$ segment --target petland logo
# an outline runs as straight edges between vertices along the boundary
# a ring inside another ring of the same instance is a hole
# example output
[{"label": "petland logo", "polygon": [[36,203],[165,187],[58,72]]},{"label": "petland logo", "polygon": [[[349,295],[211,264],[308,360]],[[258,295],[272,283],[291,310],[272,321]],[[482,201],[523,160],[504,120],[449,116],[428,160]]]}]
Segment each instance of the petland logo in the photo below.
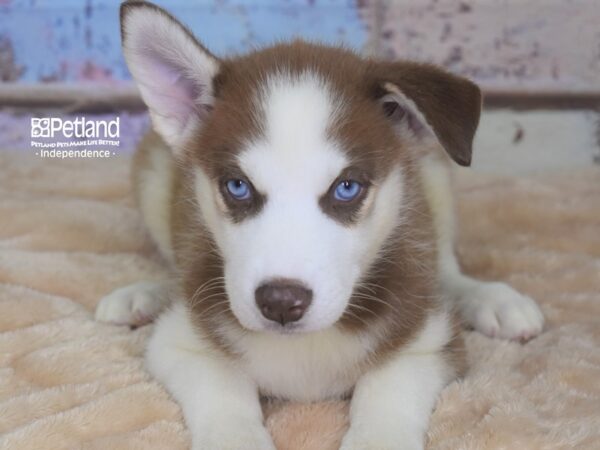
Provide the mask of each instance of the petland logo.
[{"label": "petland logo", "polygon": [[31,148],[42,149],[36,155],[55,158],[82,157],[108,157],[115,154],[109,150],[90,150],[86,147],[118,147],[120,143],[120,122],[119,117],[109,120],[90,120],[83,117],[78,117],[73,120],[69,120],[55,117],[51,118],[31,118]]},{"label": "petland logo", "polygon": [[120,124],[118,116],[113,121],[101,120],[88,120],[84,117],[79,117],[74,120],[64,120],[60,118],[31,118],[31,138],[54,138],[57,133],[61,133],[62,137],[71,138],[119,138],[119,128]]}]

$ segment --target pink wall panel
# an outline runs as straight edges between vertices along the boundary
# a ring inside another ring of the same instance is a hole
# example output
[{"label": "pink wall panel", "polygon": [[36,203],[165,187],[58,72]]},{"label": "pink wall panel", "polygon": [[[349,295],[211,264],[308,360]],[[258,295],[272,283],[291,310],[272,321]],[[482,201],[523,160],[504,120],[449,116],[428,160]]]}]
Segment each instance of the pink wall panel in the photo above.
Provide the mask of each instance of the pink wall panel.
[{"label": "pink wall panel", "polygon": [[391,0],[380,2],[379,53],[390,58],[399,57],[434,62],[477,80],[485,87],[499,89],[510,88],[575,91],[600,90],[600,0]]}]

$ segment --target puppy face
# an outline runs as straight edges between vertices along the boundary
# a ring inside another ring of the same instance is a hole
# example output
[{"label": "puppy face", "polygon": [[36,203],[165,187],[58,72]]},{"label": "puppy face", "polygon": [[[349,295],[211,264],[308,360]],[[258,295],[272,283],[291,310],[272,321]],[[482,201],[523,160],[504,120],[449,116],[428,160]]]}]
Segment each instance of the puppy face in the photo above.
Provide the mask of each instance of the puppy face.
[{"label": "puppy face", "polygon": [[[202,47],[189,32],[164,11],[146,3],[132,2],[122,6],[123,45],[126,59],[150,112],[154,126],[192,173],[200,220],[209,233],[221,258],[229,307],[242,326],[249,329],[294,332],[314,331],[332,326],[342,317],[358,285],[372,270],[402,223],[413,191],[421,189],[418,183],[405,182],[425,148],[444,147],[452,158],[464,164],[470,160],[470,144],[479,112],[479,92],[474,85],[430,67],[403,63],[396,67],[363,59],[347,51],[302,43],[281,45],[230,60],[219,60]],[[440,106],[440,97],[450,105],[444,112]]]},{"label": "puppy face", "polygon": [[[333,325],[344,312],[356,284],[368,270],[387,237],[398,224],[404,191],[401,165],[393,157],[387,170],[369,158],[358,158],[346,144],[351,136],[342,136],[344,126],[355,119],[342,92],[337,92],[317,73],[306,71],[298,74],[271,74],[264,84],[255,84],[250,93],[252,108],[243,113],[256,117],[253,135],[235,136],[236,149],[229,148],[229,158],[220,150],[225,144],[223,137],[226,133],[211,133],[211,120],[200,138],[201,154],[212,155],[210,159],[200,157],[196,172],[196,190],[203,219],[213,236],[223,258],[225,283],[232,310],[242,325],[253,330],[313,331]],[[273,283],[280,285],[298,285],[310,293],[310,301],[298,319],[284,323],[264,313],[257,301],[257,290]],[[381,139],[369,143],[372,130],[363,136],[353,135],[353,143],[367,146],[360,152],[377,154],[382,149],[370,147],[381,145]],[[380,133],[394,139],[382,114],[374,101],[369,111],[378,119]],[[217,97],[213,120],[229,124],[235,119],[219,108]],[[226,86],[220,94],[224,102],[230,101]]]}]

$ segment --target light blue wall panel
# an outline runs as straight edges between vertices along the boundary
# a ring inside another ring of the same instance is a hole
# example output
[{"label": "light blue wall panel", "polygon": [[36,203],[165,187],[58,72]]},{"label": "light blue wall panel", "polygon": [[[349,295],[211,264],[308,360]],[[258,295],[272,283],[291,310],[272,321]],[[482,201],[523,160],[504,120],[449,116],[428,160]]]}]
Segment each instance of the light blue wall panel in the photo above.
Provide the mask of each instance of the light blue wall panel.
[{"label": "light blue wall panel", "polygon": [[[0,77],[5,81],[37,82],[42,81],[117,81],[129,79],[129,75],[121,55],[118,16],[119,0],[0,0]],[[188,25],[207,46],[219,55],[246,50],[253,46],[297,36],[332,43],[343,43],[359,50],[367,40],[367,28],[361,17],[361,9],[353,2],[341,0],[156,0],[157,4],[165,7]]]}]

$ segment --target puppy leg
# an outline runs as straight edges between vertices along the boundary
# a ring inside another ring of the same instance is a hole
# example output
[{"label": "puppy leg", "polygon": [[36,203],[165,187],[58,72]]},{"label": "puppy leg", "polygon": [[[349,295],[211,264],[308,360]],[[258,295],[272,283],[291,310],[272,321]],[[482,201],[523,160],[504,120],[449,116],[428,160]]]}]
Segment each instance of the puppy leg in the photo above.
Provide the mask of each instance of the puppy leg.
[{"label": "puppy leg", "polygon": [[121,325],[141,326],[154,320],[166,307],[170,303],[168,291],[168,285],[164,282],[153,282],[145,281],[133,284],[117,289],[101,299],[96,308],[95,316],[96,320]]},{"label": "puppy leg", "polygon": [[436,156],[428,156],[422,166],[423,181],[434,219],[438,240],[438,261],[441,287],[443,294],[449,296],[455,303],[464,321],[475,329],[488,336],[519,340],[525,340],[535,336],[541,332],[543,325],[543,315],[534,300],[521,294],[505,283],[480,281],[462,274],[454,252],[454,221],[450,179],[445,163]]},{"label": "puppy leg", "polygon": [[177,305],[157,322],[154,334],[150,340],[146,355],[147,366],[153,375],[162,382],[182,408],[185,420],[191,433],[193,450],[275,450],[271,437],[263,425],[263,419],[257,387],[253,381],[222,353],[203,340],[190,321],[188,313],[184,305]]},{"label": "puppy leg", "polygon": [[542,313],[534,300],[527,296],[520,293],[507,284],[499,282],[483,282],[466,276],[457,271],[447,269],[444,275],[445,279],[442,284],[446,293],[454,298],[464,321],[478,331],[490,337],[524,341],[536,336],[542,331],[544,319]]},{"label": "puppy leg", "polygon": [[[454,376],[455,372],[439,348],[447,338],[450,326],[439,321],[425,329],[416,346],[412,346],[379,368],[368,371],[356,384],[353,395],[350,412],[350,427],[342,442],[341,450],[422,450],[431,413],[441,390]],[[432,346],[430,340],[440,340]]]}]

